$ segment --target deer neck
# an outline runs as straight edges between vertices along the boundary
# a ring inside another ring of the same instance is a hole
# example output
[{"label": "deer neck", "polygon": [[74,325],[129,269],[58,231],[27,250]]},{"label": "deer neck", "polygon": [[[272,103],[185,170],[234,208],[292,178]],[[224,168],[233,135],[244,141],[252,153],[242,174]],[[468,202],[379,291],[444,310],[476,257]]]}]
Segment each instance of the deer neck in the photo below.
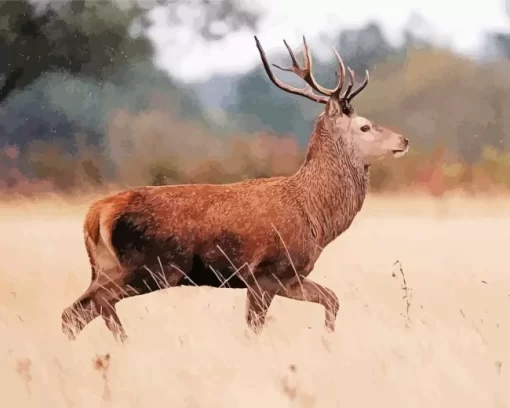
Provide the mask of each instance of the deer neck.
[{"label": "deer neck", "polygon": [[297,182],[301,197],[313,235],[317,238],[317,243],[323,247],[333,240],[349,227],[357,213],[361,210],[368,184],[368,167],[364,165],[361,156],[355,147],[345,138],[341,137],[335,142],[324,124],[324,119],[322,114],[316,123],[310,142],[306,158],[303,164],[294,176]]}]

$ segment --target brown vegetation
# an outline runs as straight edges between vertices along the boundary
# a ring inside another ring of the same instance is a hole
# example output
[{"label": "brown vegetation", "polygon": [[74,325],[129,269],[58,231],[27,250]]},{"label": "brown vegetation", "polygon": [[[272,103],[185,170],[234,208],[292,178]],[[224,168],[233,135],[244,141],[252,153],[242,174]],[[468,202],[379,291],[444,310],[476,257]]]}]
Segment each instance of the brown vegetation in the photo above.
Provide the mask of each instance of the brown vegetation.
[{"label": "brown vegetation", "polygon": [[[191,123],[181,123],[168,115],[155,111],[133,114],[120,111],[111,116],[121,115],[132,130],[124,134],[126,139],[138,143],[129,147],[119,141],[115,155],[110,147],[116,126],[111,126],[106,145],[101,149],[85,145],[78,146],[74,154],[66,153],[56,144],[34,143],[25,151],[21,151],[15,146],[0,147],[0,197],[5,200],[18,196],[32,196],[55,193],[66,195],[82,194],[94,192],[101,193],[122,188],[149,185],[200,183],[229,183],[257,177],[286,176],[293,174],[303,162],[306,153],[299,145],[293,136],[263,132],[252,135],[238,134],[222,138],[208,135]],[[433,149],[417,151],[412,145],[408,154],[398,160],[382,160],[372,165],[370,188],[371,193],[401,192],[406,193],[416,192],[441,196],[446,193],[493,194],[510,191],[510,152],[490,146],[483,147],[481,157],[472,162],[466,161],[442,144],[438,144]],[[172,141],[174,132],[180,131],[187,135],[186,139],[170,144],[166,142],[160,144],[160,133],[154,130],[150,124],[158,122],[162,128],[168,129],[166,137]]]}]

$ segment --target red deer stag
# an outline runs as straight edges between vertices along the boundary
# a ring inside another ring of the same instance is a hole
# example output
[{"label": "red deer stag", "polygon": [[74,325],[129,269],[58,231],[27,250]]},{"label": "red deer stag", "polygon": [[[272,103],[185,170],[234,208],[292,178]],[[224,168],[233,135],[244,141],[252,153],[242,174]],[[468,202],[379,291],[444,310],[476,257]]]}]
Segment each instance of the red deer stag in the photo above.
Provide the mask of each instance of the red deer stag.
[{"label": "red deer stag", "polygon": [[324,247],[346,230],[362,207],[367,190],[370,161],[375,157],[404,155],[408,149],[408,139],[358,115],[351,105],[352,100],[368,85],[368,71],[363,82],[354,89],[354,73],[348,67],[349,83],[342,94],[346,71],[340,55],[334,50],[339,67],[336,87],[328,89],[318,84],[313,75],[311,54],[304,37],[304,67],[300,66],[291,48],[284,42],[292,60],[292,67],[279,69],[295,73],[307,83],[303,89],[283,84],[273,73],[259,39],[254,37],[267,75],[278,88],[325,105],[325,110],[317,117],[305,160],[295,174],[287,177],[260,178],[224,185],[211,184],[152,186],[137,188],[111,195],[92,204],[85,218],[84,229],[85,244],[92,268],[91,286],[62,315],[62,330],[72,339],[93,319],[100,314],[118,341],[127,338],[114,306],[124,298],[156,291],[162,288],[188,285],[236,288],[247,288],[246,322],[256,334],[262,329],[269,306],[276,295],[319,304],[325,307],[325,327],[333,332],[340,302],[334,292],[307,278]]}]

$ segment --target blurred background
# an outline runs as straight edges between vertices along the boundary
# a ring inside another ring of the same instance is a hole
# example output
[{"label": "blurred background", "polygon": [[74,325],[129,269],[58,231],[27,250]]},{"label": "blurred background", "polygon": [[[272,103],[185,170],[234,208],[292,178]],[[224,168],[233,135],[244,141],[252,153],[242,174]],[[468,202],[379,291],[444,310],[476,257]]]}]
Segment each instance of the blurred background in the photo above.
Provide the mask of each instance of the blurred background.
[{"label": "blurred background", "polygon": [[[401,191],[424,192],[439,197],[458,190],[468,194],[502,193],[510,188],[510,21],[505,0],[486,0],[482,3],[432,0],[416,2],[358,0],[353,4],[332,0],[310,2],[257,0],[0,0],[0,191],[9,194],[35,195],[46,192],[74,193],[114,187],[206,182],[223,183],[254,177],[291,174],[302,162],[314,120],[323,107],[275,88],[264,73],[252,35],[258,35],[272,62],[289,65],[283,38],[301,55],[303,34],[311,45],[316,75],[324,85],[332,87],[336,68],[331,47],[336,46],[346,63],[361,76],[366,68],[371,72],[370,84],[354,103],[359,113],[405,134],[412,142],[412,151],[402,159],[381,160],[372,170],[371,191],[378,193]],[[295,85],[300,84],[292,76],[280,72],[279,77]]]}]

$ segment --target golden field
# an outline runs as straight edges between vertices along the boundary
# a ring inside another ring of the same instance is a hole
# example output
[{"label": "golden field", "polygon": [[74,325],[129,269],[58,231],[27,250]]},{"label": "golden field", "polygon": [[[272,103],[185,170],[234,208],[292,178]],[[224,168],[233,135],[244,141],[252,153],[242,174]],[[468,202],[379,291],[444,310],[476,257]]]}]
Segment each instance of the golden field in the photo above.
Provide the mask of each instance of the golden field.
[{"label": "golden field", "polygon": [[[60,314],[89,284],[90,271],[81,235],[81,223],[90,199],[72,202],[56,198],[0,204],[0,367],[1,405],[5,407],[222,407],[444,407],[510,407],[510,198],[452,198],[439,201],[422,197],[385,198],[370,196],[352,227],[325,250],[310,278],[335,290],[341,301],[336,333],[327,334],[323,327],[324,312],[320,306],[278,298],[273,303],[265,330],[258,337],[247,330],[244,320],[245,290],[176,288],[121,301],[117,308],[130,338],[126,346],[117,345],[101,319],[94,320],[73,343],[60,330]],[[402,289],[404,275],[409,289]]]}]

